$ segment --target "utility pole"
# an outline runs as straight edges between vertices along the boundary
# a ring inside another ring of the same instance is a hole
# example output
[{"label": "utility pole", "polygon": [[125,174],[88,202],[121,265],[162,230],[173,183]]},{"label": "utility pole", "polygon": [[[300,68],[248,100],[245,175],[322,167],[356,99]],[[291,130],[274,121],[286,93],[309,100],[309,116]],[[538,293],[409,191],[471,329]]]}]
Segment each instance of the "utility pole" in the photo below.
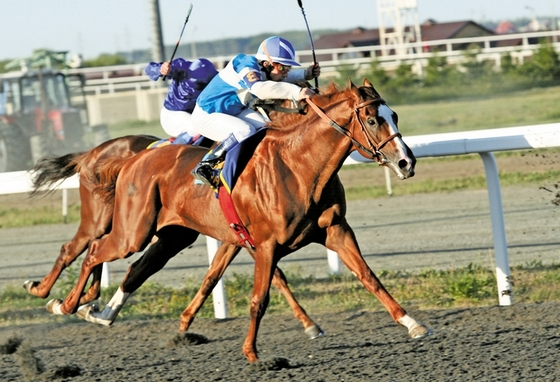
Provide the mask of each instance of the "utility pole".
[{"label": "utility pole", "polygon": [[159,0],[149,0],[150,4],[152,19],[152,47],[151,51],[152,55],[152,61],[157,62],[161,62],[165,61],[165,50],[163,42],[163,38],[161,20],[159,5]]}]

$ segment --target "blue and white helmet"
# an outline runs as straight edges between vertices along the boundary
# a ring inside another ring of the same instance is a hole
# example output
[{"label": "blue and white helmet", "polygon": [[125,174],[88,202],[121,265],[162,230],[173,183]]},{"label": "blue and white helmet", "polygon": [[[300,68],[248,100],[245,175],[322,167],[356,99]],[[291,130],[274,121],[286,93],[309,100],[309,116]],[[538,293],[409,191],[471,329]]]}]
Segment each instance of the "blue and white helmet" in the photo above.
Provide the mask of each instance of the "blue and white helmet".
[{"label": "blue and white helmet", "polygon": [[295,59],[295,50],[290,42],[283,38],[277,36],[273,36],[266,39],[261,43],[255,56],[259,60],[271,61],[290,66],[301,66]]}]

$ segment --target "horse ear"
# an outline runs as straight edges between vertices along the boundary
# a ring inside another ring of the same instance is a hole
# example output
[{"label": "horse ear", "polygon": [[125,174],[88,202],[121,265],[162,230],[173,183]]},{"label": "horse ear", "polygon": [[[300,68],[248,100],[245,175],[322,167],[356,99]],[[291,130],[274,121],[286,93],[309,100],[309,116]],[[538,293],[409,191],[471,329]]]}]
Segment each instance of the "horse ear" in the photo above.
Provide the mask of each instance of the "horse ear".
[{"label": "horse ear", "polygon": [[350,77],[348,77],[347,86],[347,88],[352,89],[357,87],[353,84],[353,83]]},{"label": "horse ear", "polygon": [[368,78],[364,78],[363,85],[367,87],[371,87],[374,93],[379,95],[379,93],[375,88]]}]

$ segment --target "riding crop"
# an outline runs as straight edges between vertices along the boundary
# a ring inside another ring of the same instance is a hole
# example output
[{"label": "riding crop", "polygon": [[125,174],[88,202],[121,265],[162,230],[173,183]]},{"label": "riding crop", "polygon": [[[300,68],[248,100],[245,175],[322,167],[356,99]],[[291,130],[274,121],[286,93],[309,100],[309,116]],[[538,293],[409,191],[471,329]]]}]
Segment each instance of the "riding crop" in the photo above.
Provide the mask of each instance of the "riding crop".
[{"label": "riding crop", "polygon": [[[189,9],[183,26],[178,40],[172,54],[170,59],[169,62],[171,64],[179,45],[187,23],[189,19],[193,6],[191,2]],[[164,77],[163,75],[163,80],[167,79],[166,78],[166,74]]]},{"label": "riding crop", "polygon": [[[317,63],[314,46],[311,33],[310,30],[306,17],[302,2],[302,0],[298,0],[298,4],[301,10],[306,26],[310,43],[311,51],[312,49],[312,54],[314,65],[318,64]],[[315,88],[318,89],[318,80],[316,76],[314,79],[315,84]]]}]

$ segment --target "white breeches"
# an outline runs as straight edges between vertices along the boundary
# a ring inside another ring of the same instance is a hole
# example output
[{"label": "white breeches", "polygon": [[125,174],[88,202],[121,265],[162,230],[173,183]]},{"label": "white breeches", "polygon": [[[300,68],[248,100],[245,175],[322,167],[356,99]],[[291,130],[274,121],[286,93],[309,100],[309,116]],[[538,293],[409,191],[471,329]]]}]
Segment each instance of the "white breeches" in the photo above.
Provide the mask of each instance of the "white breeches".
[{"label": "white breeches", "polygon": [[232,133],[239,143],[260,128],[265,125],[266,121],[261,114],[251,109],[246,109],[234,116],[222,113],[214,113],[208,114],[197,105],[192,114],[194,127],[197,133],[220,143]]},{"label": "white breeches", "polygon": [[166,134],[172,137],[176,137],[182,133],[187,132],[191,137],[197,135],[196,131],[193,125],[193,118],[191,114],[184,111],[171,111],[163,107],[160,113],[160,122],[162,127]]}]

